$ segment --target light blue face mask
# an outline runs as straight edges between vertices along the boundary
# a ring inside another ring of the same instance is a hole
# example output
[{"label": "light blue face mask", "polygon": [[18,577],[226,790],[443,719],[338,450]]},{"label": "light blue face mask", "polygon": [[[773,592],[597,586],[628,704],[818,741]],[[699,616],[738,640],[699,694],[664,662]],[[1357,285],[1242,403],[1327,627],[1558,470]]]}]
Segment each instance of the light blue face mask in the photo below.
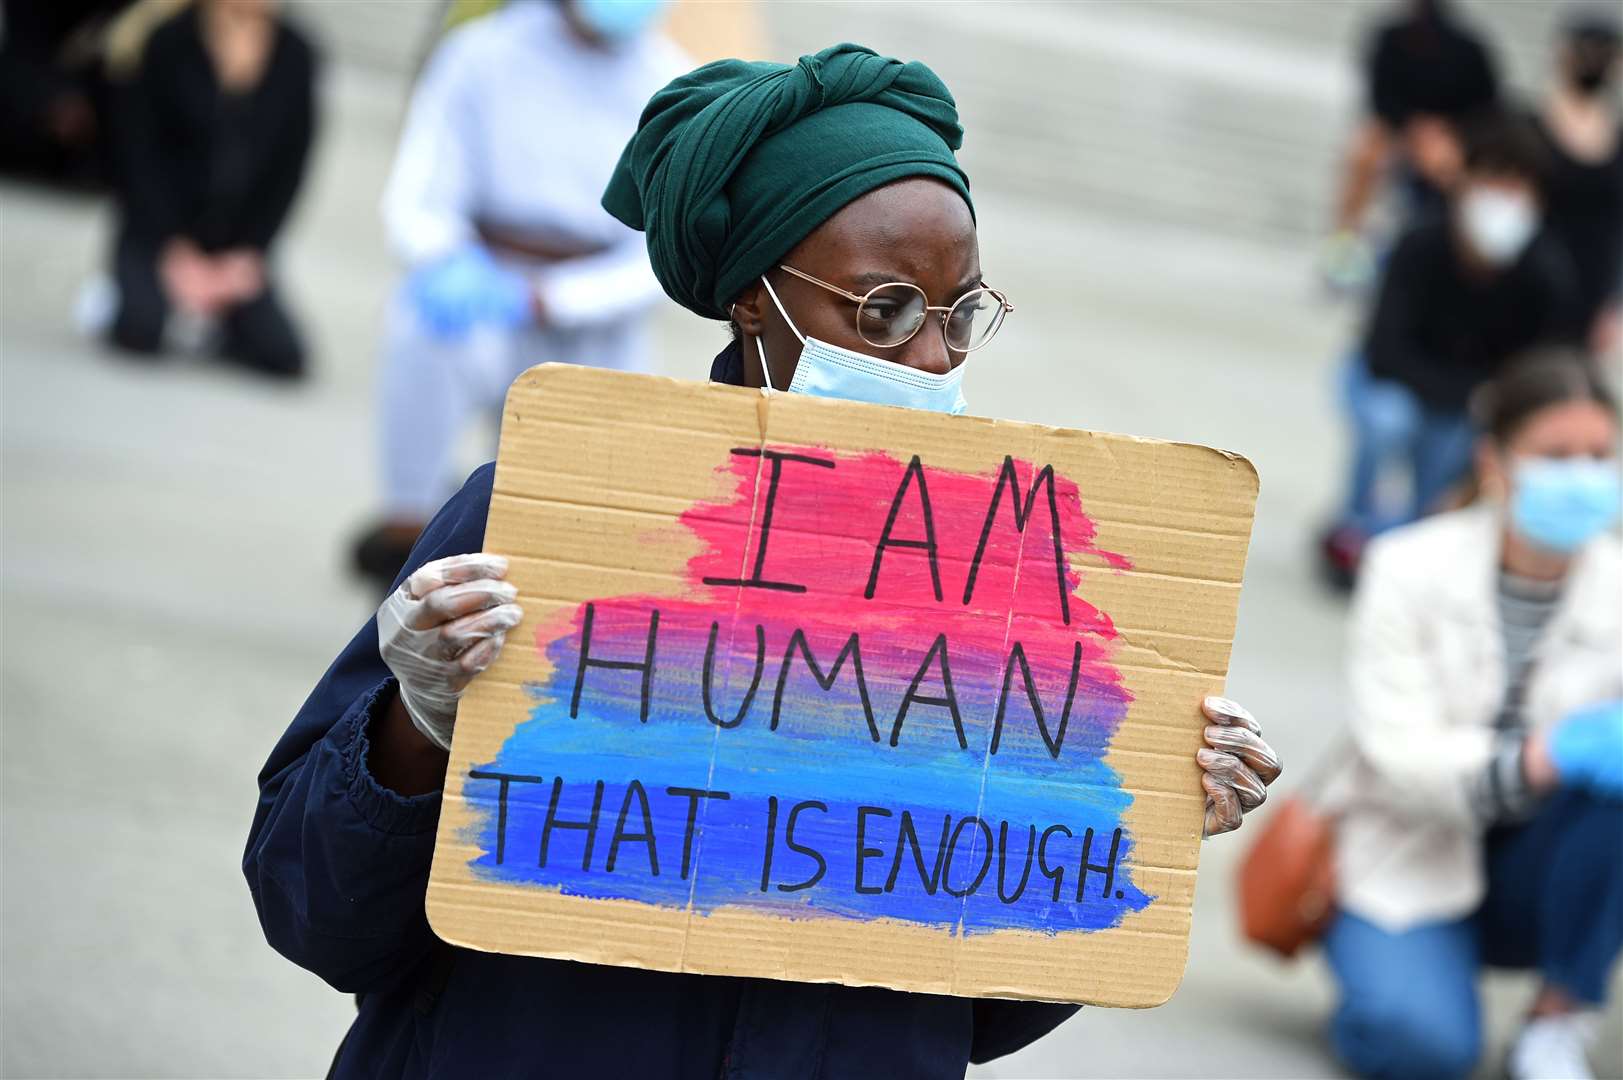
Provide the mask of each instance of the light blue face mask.
[{"label": "light blue face mask", "polygon": [[609,41],[623,41],[631,39],[646,30],[663,11],[667,0],[571,0],[578,18],[598,36]]},{"label": "light blue face mask", "polygon": [[1555,553],[1570,554],[1617,522],[1623,509],[1623,482],[1617,460],[1531,458],[1519,462],[1514,469],[1510,505],[1511,522],[1517,533],[1536,546]]},{"label": "light blue face mask", "polygon": [[[897,363],[855,352],[801,334],[788,315],[769,282],[761,278],[776,307],[803,346],[788,392],[814,396],[933,411],[955,415],[962,414],[967,407],[961,388],[964,364],[960,364],[944,374],[925,372]],[[774,389],[760,338],[755,341],[766,388]]]}]

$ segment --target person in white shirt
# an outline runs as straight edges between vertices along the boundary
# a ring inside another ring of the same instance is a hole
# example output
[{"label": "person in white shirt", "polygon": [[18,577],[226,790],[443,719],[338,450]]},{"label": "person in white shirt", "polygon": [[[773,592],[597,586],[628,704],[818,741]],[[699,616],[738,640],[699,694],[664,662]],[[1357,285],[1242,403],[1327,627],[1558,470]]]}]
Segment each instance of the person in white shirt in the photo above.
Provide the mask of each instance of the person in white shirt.
[{"label": "person in white shirt", "polygon": [[1354,750],[1337,794],[1337,914],[1324,943],[1341,994],[1330,1035],[1340,1057],[1358,1077],[1395,1079],[1469,1077],[1482,1050],[1482,1024],[1475,983],[1481,966],[1533,969],[1542,981],[1505,1064],[1511,1080],[1591,1077],[1584,1053],[1623,944],[1623,621],[1623,546],[1616,531],[1623,502],[1617,408],[1589,360],[1562,350],[1516,361],[1472,402],[1482,431],[1476,466],[1484,497],[1480,503],[1384,533],[1371,545],[1355,599],[1348,664]]},{"label": "person in white shirt", "polygon": [[661,0],[521,0],[451,31],[430,58],[412,99],[381,208],[388,236],[407,272],[386,313],[379,381],[384,508],[382,521],[359,538],[354,551],[356,570],[385,587],[403,563],[417,534],[452,489],[451,463],[456,445],[471,421],[499,406],[512,379],[535,363],[558,361],[640,371],[650,363],[645,317],[662,292],[649,267],[642,236],[610,216],[599,204],[602,191],[650,95],[689,65],[679,50],[649,28]]}]

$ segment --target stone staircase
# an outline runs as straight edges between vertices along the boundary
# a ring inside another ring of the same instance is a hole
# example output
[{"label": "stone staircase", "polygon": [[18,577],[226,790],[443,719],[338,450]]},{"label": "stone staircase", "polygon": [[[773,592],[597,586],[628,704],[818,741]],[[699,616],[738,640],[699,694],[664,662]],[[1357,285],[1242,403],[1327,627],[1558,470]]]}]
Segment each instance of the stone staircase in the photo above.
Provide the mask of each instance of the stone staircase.
[{"label": "stone staircase", "polygon": [[[784,59],[845,39],[930,63],[955,91],[969,135],[962,157],[977,186],[1092,212],[1285,239],[1318,236],[1329,220],[1339,150],[1359,111],[1362,88],[1356,60],[1367,28],[1397,5],[1353,0],[1012,0],[934,4],[864,0],[758,0],[773,54]],[[442,5],[421,0],[303,0],[292,7],[325,38],[330,55],[344,61],[406,73],[415,66]],[[1545,0],[1463,0],[1461,12],[1490,36],[1512,85],[1534,90],[1543,78],[1552,32],[1566,5]]]},{"label": "stone staircase", "polygon": [[[1338,154],[1363,98],[1357,59],[1367,27],[1394,5],[1329,0],[1079,0],[1072,2],[919,5],[901,4],[793,3],[769,7],[776,43],[785,56],[845,36],[933,64],[958,96],[969,136],[962,156],[976,183],[1112,214],[1290,238],[1320,234],[1329,218]],[[1537,1],[1481,0],[1463,5],[1464,15],[1490,35],[1514,84],[1537,87],[1559,5]]]}]

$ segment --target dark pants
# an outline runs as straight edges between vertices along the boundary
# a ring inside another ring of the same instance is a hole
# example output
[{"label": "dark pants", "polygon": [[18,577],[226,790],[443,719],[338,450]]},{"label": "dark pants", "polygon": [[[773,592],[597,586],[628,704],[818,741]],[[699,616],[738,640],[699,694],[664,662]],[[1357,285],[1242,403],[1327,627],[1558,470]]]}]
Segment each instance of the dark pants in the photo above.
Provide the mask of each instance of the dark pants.
[{"label": "dark pants", "polygon": [[1482,965],[1536,969],[1547,983],[1589,1007],[1603,1004],[1609,972],[1623,945],[1623,802],[1599,799],[1580,792],[1560,792],[1526,825],[1492,831],[1487,839],[1488,894],[1479,910],[1465,919],[1421,925],[1393,934],[1346,912],[1336,917],[1324,944],[1340,990],[1340,1001],[1330,1027],[1334,1048],[1351,1070],[1363,1077],[1397,1080],[1467,1077],[1480,1054],[1481,1023],[1475,982]]},{"label": "dark pants", "polygon": [[[276,376],[290,377],[302,374],[306,354],[299,334],[270,284],[257,296],[222,313],[223,354],[243,365]],[[170,306],[158,275],[156,250],[127,239],[118,244],[114,267],[119,293],[119,307],[109,334],[114,344],[134,353],[153,354],[160,349]]]}]

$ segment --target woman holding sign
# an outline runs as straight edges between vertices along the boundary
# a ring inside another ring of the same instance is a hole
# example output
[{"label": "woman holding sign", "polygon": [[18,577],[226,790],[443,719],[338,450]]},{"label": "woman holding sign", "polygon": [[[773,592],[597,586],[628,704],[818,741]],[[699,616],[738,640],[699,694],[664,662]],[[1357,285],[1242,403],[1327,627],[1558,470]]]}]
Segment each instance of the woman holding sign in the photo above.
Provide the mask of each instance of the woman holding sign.
[{"label": "woman holding sign", "polygon": [[[424,900],[458,702],[469,682],[491,664],[521,617],[502,557],[480,552],[491,494],[492,466],[479,468],[424,532],[395,591],[327,672],[268,761],[244,867],[268,940],[286,956],[361,999],[360,1013],[335,1062],[335,1076],[514,1075],[738,1076],[961,1076],[968,1063],[1008,1054],[1046,1033],[1074,1012],[1074,1006],[958,998],[863,988],[677,974],[471,952],[440,943],[425,920]],[[968,183],[953,154],[962,137],[952,97],[929,69],[842,44],[788,66],[725,60],[676,80],[652,100],[603,200],[612,214],[647,233],[652,266],[668,294],[700,316],[731,320],[736,339],[713,363],[716,382],[958,413],[964,357],[989,342],[1013,306],[982,277]],[[1207,794],[1206,833],[1235,829],[1280,770],[1246,710],[1215,697],[1204,702],[1207,747],[1197,753]]]}]

